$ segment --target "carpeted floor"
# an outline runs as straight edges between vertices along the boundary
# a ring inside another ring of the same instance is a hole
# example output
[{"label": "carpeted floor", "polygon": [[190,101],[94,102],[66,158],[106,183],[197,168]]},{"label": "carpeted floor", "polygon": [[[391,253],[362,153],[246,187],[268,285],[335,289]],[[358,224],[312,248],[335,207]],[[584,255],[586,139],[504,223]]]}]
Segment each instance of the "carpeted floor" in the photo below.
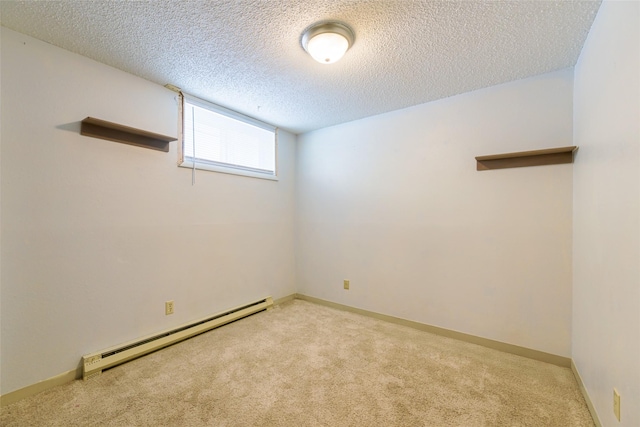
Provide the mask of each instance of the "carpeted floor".
[{"label": "carpeted floor", "polygon": [[263,312],[104,372],[101,376],[87,382],[75,381],[2,408],[0,426],[332,426],[594,426],[571,370],[350,313],[295,299],[268,312]]}]

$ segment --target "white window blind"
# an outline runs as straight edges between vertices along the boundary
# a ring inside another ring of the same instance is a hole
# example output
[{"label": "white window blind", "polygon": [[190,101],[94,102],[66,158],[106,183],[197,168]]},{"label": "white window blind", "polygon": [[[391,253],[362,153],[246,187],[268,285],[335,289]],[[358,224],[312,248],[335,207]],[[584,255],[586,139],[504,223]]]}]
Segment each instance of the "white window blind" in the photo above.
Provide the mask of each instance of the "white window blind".
[{"label": "white window blind", "polygon": [[272,126],[204,101],[185,96],[183,111],[183,166],[254,176],[274,177],[276,173],[276,128]]}]

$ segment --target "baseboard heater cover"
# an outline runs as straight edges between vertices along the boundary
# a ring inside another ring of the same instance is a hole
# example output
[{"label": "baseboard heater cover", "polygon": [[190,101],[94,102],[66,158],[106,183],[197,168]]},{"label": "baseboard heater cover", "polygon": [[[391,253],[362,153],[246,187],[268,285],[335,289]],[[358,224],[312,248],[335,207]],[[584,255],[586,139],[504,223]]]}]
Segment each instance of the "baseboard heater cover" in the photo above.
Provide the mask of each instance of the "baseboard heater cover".
[{"label": "baseboard heater cover", "polygon": [[272,297],[267,298],[232,309],[216,315],[169,330],[104,350],[82,356],[83,372],[83,379],[87,380],[101,374],[103,370],[126,362],[162,348],[210,330],[251,315],[261,311],[268,310],[274,306]]}]

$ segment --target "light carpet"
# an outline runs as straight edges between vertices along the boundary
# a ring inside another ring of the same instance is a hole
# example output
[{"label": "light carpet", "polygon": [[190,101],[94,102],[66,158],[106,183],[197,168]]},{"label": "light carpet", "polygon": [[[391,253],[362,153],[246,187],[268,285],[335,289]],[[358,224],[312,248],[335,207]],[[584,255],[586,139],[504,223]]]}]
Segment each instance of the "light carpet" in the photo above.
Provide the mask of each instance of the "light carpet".
[{"label": "light carpet", "polygon": [[262,312],[104,372],[101,376],[85,382],[80,380],[51,389],[3,408],[0,417],[1,426],[402,426],[594,426],[571,370],[375,319],[295,299],[267,312]]}]

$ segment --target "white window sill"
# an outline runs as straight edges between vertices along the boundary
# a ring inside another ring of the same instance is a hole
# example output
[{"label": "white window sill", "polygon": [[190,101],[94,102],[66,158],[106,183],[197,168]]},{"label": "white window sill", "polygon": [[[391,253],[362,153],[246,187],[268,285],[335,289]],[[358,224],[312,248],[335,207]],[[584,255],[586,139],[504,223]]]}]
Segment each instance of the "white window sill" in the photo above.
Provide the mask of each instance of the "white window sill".
[{"label": "white window sill", "polygon": [[[242,170],[229,167],[217,166],[199,163],[196,163],[195,168],[197,170],[203,170],[222,173],[244,176],[268,180],[276,181],[280,180],[277,175],[273,175],[262,173]],[[177,166],[189,169],[193,169],[193,161],[185,161]]]}]

